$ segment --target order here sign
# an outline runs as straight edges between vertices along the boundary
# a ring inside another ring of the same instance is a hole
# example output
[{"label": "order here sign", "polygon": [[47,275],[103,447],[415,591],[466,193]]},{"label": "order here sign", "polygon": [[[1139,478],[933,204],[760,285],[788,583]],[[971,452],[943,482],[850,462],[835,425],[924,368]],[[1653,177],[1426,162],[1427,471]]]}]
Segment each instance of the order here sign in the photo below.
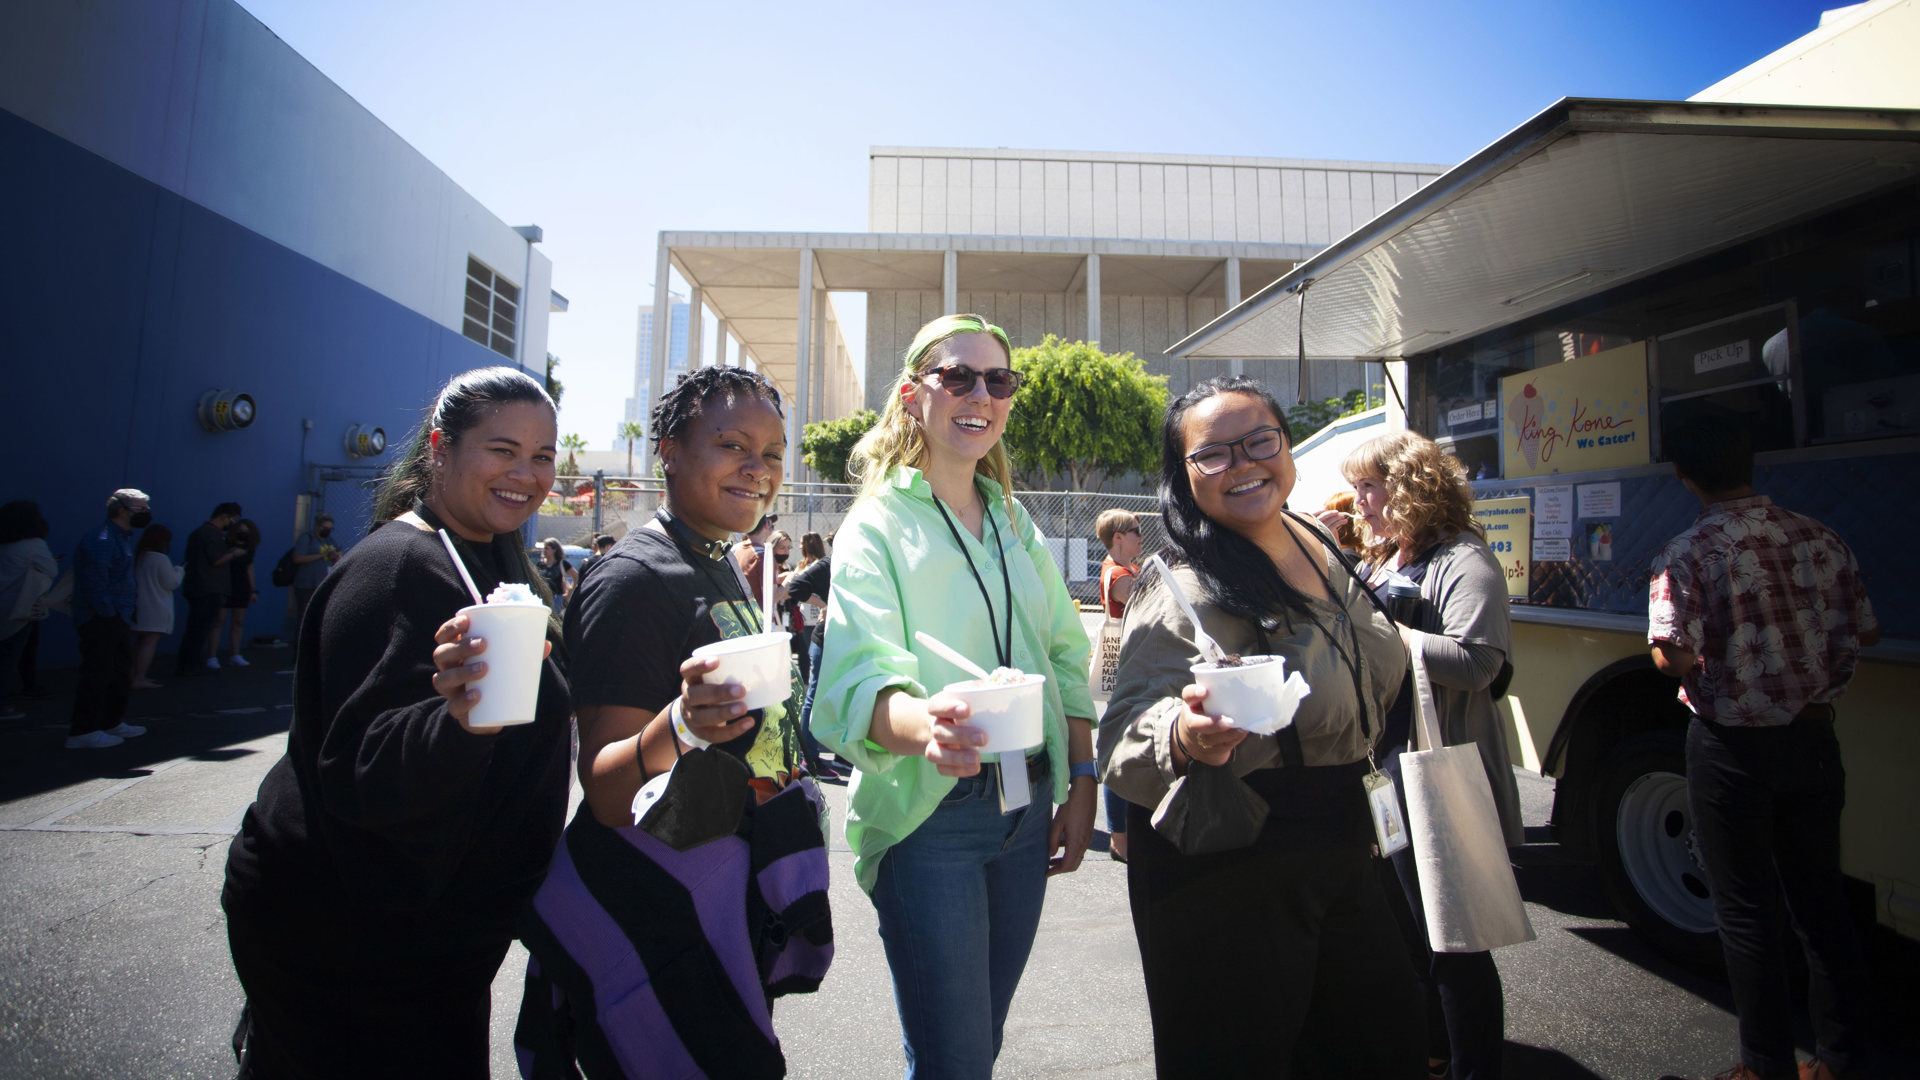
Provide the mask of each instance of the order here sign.
[{"label": "order here sign", "polygon": [[1501,379],[1503,476],[1517,478],[1642,465],[1650,462],[1651,438],[1648,426],[1646,346],[1642,341],[1585,357],[1548,365]]}]

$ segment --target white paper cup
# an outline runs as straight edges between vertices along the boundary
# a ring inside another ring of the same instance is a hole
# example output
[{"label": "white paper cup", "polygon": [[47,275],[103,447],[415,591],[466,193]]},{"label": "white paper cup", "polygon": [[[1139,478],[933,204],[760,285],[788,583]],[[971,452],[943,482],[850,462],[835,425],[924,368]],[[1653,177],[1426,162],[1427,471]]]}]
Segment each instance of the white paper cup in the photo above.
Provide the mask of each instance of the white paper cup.
[{"label": "white paper cup", "polygon": [[470,617],[470,634],[486,641],[486,649],[478,657],[488,665],[484,676],[469,685],[482,695],[469,714],[470,727],[496,727],[530,722],[535,719],[550,608],[537,604],[490,604],[464,607],[458,613]]},{"label": "white paper cup", "polygon": [[1229,718],[1241,726],[1261,727],[1277,717],[1285,679],[1284,664],[1276,656],[1251,655],[1242,657],[1242,665],[1235,667],[1219,667],[1208,661],[1189,667],[1198,684],[1207,688],[1204,709],[1206,715]]},{"label": "white paper cup", "polygon": [[745,691],[745,705],[748,710],[760,709],[787,699],[791,692],[791,635],[785,631],[775,631],[718,641],[692,650],[692,657],[719,659],[718,668],[702,677],[706,683],[723,683],[731,679],[739,682]]},{"label": "white paper cup", "polygon": [[988,743],[976,749],[984,753],[997,753],[1030,749],[1044,743],[1043,710],[1043,688],[1046,676],[1028,673],[1015,683],[994,683],[983,680],[971,680],[946,686],[943,691],[967,702],[971,711],[966,723],[987,733]]}]

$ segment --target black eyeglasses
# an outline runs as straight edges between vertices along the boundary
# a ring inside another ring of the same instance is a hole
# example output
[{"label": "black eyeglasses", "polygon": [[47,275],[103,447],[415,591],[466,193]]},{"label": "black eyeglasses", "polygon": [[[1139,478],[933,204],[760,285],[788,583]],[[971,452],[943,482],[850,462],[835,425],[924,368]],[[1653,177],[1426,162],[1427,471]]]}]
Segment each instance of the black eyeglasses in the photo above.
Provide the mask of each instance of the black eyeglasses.
[{"label": "black eyeglasses", "polygon": [[1284,448],[1284,436],[1278,427],[1269,426],[1257,429],[1235,440],[1208,444],[1188,455],[1185,459],[1202,475],[1218,475],[1232,466],[1234,450],[1237,446],[1249,461],[1267,460],[1276,456]]},{"label": "black eyeglasses", "polygon": [[992,368],[982,372],[957,364],[948,364],[924,373],[937,379],[942,389],[952,396],[965,397],[971,393],[977,380],[984,380],[988,394],[992,399],[1005,400],[1012,396],[1025,377],[1011,368]]}]

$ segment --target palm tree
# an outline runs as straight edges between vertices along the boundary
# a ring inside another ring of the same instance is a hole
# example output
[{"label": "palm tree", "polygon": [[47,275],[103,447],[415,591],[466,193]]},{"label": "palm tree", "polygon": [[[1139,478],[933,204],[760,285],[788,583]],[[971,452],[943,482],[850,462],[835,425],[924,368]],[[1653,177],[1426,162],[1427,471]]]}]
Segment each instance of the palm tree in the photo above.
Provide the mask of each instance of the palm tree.
[{"label": "palm tree", "polygon": [[635,421],[628,421],[623,423],[619,429],[619,437],[628,441],[628,459],[627,476],[633,476],[633,464],[632,459],[635,440],[645,437],[645,429],[641,424]]},{"label": "palm tree", "polygon": [[587,444],[583,437],[575,433],[566,435],[560,440],[560,446],[568,452],[565,471],[565,475],[578,475],[575,453],[580,450],[584,450]]}]

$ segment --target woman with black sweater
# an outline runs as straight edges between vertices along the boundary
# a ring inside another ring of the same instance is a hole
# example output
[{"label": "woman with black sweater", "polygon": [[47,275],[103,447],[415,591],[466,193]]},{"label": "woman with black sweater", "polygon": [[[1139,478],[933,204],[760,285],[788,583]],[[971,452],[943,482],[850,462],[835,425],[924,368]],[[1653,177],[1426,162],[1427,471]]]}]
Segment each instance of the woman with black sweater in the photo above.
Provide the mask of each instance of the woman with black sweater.
[{"label": "woman with black sweater", "polygon": [[543,587],[522,549],[519,529],[545,497],[555,475],[555,407],[538,383],[515,369],[491,368],[465,373],[448,383],[379,496],[375,531],[346,555],[316,592],[304,616],[295,666],[294,709],[287,754],[266,776],[230,850],[223,896],[235,968],[248,999],[235,1040],[242,1077],[488,1076],[489,987],[513,936],[513,918],[537,889],[561,828],[567,800],[571,710],[568,683],[549,642],[534,723],[478,730],[467,723],[486,664],[484,640],[466,638],[470,595],[437,531],[444,528],[483,595],[503,580]]}]

